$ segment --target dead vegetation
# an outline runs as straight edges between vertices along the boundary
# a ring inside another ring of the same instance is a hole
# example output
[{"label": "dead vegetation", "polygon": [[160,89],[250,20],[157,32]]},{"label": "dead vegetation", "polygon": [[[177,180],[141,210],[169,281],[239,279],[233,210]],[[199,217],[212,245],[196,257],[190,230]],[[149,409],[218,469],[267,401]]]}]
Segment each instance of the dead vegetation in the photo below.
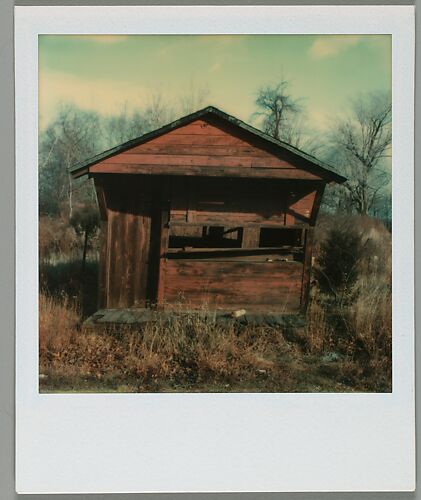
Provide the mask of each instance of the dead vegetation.
[{"label": "dead vegetation", "polygon": [[[88,329],[82,325],[82,320],[95,307],[96,263],[92,259],[82,275],[79,261],[56,261],[51,257],[41,262],[40,325],[39,349],[40,361],[40,390],[44,392],[76,391],[163,392],[351,392],[356,391],[391,392],[391,237],[382,225],[373,219],[359,218],[345,222],[337,218],[323,218],[317,232],[316,259],[311,298],[305,329],[283,329],[278,328],[245,326],[235,321],[222,325],[204,318],[201,314],[175,315],[169,323],[162,318],[138,328]],[[352,231],[358,235],[360,252],[355,258],[355,278],[338,292],[321,291],[316,278],[321,266],[320,255],[332,228],[346,233]]]}]

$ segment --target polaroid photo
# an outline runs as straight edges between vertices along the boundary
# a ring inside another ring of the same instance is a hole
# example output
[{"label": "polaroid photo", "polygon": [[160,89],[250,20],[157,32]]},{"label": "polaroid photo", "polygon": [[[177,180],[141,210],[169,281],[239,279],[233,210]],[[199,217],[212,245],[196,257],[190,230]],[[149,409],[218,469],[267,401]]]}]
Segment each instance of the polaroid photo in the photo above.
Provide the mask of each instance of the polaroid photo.
[{"label": "polaroid photo", "polygon": [[16,368],[16,485],[19,493],[412,491],[415,486],[414,354],[414,95],[414,8],[410,6],[192,7],[22,7],[15,7],[16,99]]}]

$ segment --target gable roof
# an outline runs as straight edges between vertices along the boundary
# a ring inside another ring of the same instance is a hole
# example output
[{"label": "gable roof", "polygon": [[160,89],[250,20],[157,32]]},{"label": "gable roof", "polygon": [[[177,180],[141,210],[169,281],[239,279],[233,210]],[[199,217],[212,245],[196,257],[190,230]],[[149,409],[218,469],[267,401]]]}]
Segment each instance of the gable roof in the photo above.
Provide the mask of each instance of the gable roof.
[{"label": "gable roof", "polygon": [[[248,124],[212,106],[209,106],[174,121],[157,129],[147,133],[141,136],[109,149],[75,165],[71,172],[72,177],[76,178],[89,173],[89,167],[115,155],[122,153],[132,148],[145,143],[150,140],[161,136],[177,128],[181,127],[201,118],[208,116],[213,116],[218,118],[245,131],[271,145],[277,146],[280,152],[288,152],[299,159],[303,159],[308,163],[310,168],[315,171],[328,182],[344,183],[347,179],[333,171],[329,166],[315,157],[285,142],[276,139]],[[300,169],[306,170],[306,167],[300,166]]]}]

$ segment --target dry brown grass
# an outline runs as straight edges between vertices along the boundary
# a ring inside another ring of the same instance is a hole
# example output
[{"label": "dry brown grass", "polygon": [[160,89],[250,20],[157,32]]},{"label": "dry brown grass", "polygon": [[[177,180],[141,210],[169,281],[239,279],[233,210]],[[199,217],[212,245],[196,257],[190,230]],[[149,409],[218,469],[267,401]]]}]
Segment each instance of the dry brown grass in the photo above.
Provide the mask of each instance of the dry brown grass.
[{"label": "dry brown grass", "polygon": [[327,359],[328,363],[320,367],[322,371],[333,379],[344,384],[356,387],[363,391],[378,392],[391,392],[392,364],[392,348],[391,293],[383,289],[379,290],[373,282],[371,286],[359,291],[360,295],[356,295],[349,306],[332,310],[323,298],[313,298],[308,311],[306,330],[306,347],[309,355],[317,355],[322,361]]},{"label": "dry brown grass", "polygon": [[288,342],[280,329],[265,327],[240,326],[233,323],[219,325],[198,314],[175,315],[170,322],[160,320],[146,324],[143,328],[88,329],[81,326],[79,311],[67,298],[59,299],[40,295],[40,356],[41,390],[125,390],[135,392],[173,391],[300,392],[325,391],[389,391],[391,376],[391,344],[390,303],[377,300],[376,308],[358,301],[347,312],[330,319],[321,304],[315,300],[310,304],[306,329],[302,332],[295,332],[297,342],[289,337]]},{"label": "dry brown grass", "polygon": [[253,390],[250,384],[256,385],[255,389],[278,390],[290,390],[291,381],[288,368],[298,354],[298,348],[287,342],[279,331],[272,328],[238,328],[234,324],[218,325],[205,319],[200,314],[175,315],[170,322],[160,320],[146,324],[143,329],[123,328],[111,330],[92,330],[81,327],[77,308],[66,299],[61,300],[41,295],[40,300],[40,372],[45,385],[54,379],[60,383],[66,379],[68,388],[75,387],[82,382],[103,381],[111,386],[129,383],[134,390],[173,390],[181,387],[187,389],[205,387],[209,390],[219,390],[232,388],[240,390]]}]

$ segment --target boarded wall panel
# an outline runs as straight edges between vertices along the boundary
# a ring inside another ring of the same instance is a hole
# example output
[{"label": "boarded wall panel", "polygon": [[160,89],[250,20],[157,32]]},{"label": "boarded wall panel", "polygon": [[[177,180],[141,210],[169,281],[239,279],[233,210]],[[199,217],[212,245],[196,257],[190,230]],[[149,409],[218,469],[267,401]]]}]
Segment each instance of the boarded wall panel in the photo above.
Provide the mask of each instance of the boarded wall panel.
[{"label": "boarded wall panel", "polygon": [[250,171],[264,169],[279,169],[292,171],[285,176],[297,176],[302,177],[310,173],[297,167],[296,161],[291,161],[291,153],[286,150],[283,152],[278,149],[274,153],[274,146],[235,127],[228,125],[210,123],[204,120],[197,120],[191,123],[173,130],[105,160],[89,169],[93,172],[115,171],[118,165],[124,165],[128,166],[128,171],[148,167],[152,170],[162,174],[165,167],[177,168],[184,167],[198,167],[211,169],[238,168]]},{"label": "boarded wall panel", "polygon": [[244,308],[255,311],[295,312],[299,310],[303,266],[299,263],[292,262],[272,263],[265,262],[259,263],[188,260],[177,260],[167,259],[165,267],[164,298],[166,303],[184,302],[186,306],[196,308],[205,306],[227,309]]},{"label": "boarded wall panel", "polygon": [[108,255],[107,308],[143,307],[146,303],[147,299],[149,249],[150,243],[151,217],[151,205],[148,199],[148,185],[143,186],[137,184],[133,186],[121,184],[116,186],[110,201],[111,207],[108,211],[109,216],[108,245]]}]

